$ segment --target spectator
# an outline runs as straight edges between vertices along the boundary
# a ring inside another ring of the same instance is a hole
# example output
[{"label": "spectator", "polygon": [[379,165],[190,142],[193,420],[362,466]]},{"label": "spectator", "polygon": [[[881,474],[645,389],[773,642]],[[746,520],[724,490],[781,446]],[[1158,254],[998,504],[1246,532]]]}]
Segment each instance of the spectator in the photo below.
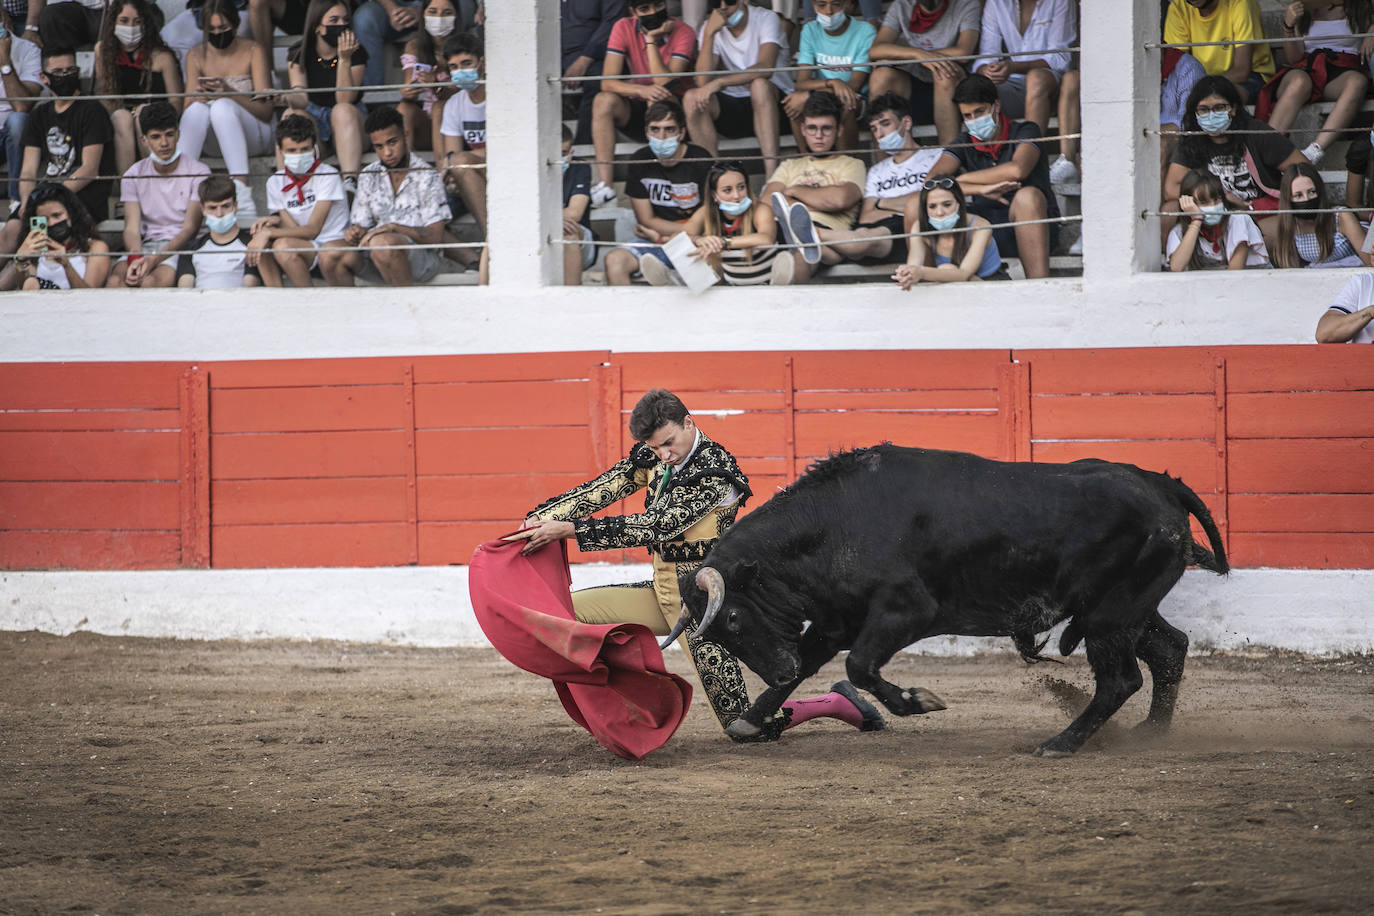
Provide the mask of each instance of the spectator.
[{"label": "spectator", "polygon": [[632,0],[627,7],[632,15],[616,22],[609,37],[601,87],[594,99],[592,111],[592,130],[598,180],[591,190],[591,206],[599,207],[616,199],[613,187],[613,164],[616,130],[620,129],[634,137],[645,136],[646,110],[651,104],[681,97],[688,87],[685,80],[672,75],[688,70],[695,56],[696,36],[682,20],[667,16],[665,0]]},{"label": "spectator", "polygon": [[[46,68],[41,74],[54,99],[34,105],[24,129],[19,187],[20,199],[26,200],[40,181],[60,182],[80,199],[94,225],[107,217],[111,179],[95,177],[112,174],[113,166],[112,131],[108,114],[98,101],[79,99],[80,76],[74,53],[45,48],[42,59]],[[13,217],[0,234],[0,252],[13,253],[26,227]]]},{"label": "spectator", "polygon": [[[204,9],[208,0],[186,0],[186,9],[171,19],[160,31],[161,39],[177,56],[184,72],[186,64],[186,58],[192,48],[204,41]],[[249,38],[253,37],[247,19],[243,18],[243,12],[249,8],[249,0],[233,0],[233,4],[240,17],[237,33],[242,37]],[[270,49],[271,42],[259,42]]]},{"label": "spectator", "polygon": [[1374,273],[1362,272],[1351,277],[1318,322],[1315,335],[1317,343],[1374,343],[1374,292]]},{"label": "spectator", "polygon": [[249,14],[248,19],[251,37],[257,42],[270,50],[274,43],[274,27],[279,27],[285,35],[292,36],[303,34],[307,9],[307,0],[249,0],[248,4]]},{"label": "spectator", "polygon": [[408,88],[401,90],[401,101],[397,107],[405,119],[407,144],[409,149],[431,149],[441,153],[440,130],[444,105],[454,91],[448,82],[448,69],[440,60],[440,52],[446,40],[456,33],[457,8],[454,0],[428,0],[424,8],[423,29],[406,43],[401,58],[404,82]]},{"label": "spectator", "polygon": [[1265,268],[1269,266],[1268,251],[1262,235],[1252,219],[1244,213],[1234,212],[1224,193],[1221,180],[1213,173],[1200,169],[1193,169],[1186,173],[1181,183],[1180,207],[1186,224],[1174,225],[1169,234],[1166,247],[1167,265],[1171,271],[1224,268],[1234,270],[1249,268]]},{"label": "spectator", "polygon": [[1284,53],[1288,64],[1264,85],[1256,99],[1256,117],[1284,133],[1291,127],[1303,105],[1324,99],[1336,101],[1316,138],[1301,152],[1314,164],[1320,163],[1328,146],[1340,138],[1342,130],[1352,122],[1368,92],[1370,80],[1364,64],[1374,49],[1374,38],[1359,39],[1351,36],[1369,31],[1374,15],[1370,0],[1348,0],[1343,4],[1332,4],[1315,13],[1305,8],[1301,0],[1294,0],[1284,12]]},{"label": "spectator", "polygon": [[744,0],[711,0],[716,5],[703,25],[698,38],[699,49],[696,64],[697,71],[729,70],[738,72],[714,77],[696,76],[697,86],[686,93],[683,99],[690,135],[713,156],[719,155],[718,132],[730,138],[757,137],[768,174],[778,167],[780,152],[781,97],[793,91],[794,81],[789,72],[771,72],[774,67],[789,67],[787,44],[780,17],[772,11],[752,6]]},{"label": "spectator", "polygon": [[1236,42],[1265,39],[1257,0],[1171,0],[1166,17],[1164,37],[1167,44],[1203,43],[1190,49],[1209,75],[1226,78],[1235,86],[1242,101],[1246,103],[1252,100],[1275,70],[1270,47],[1267,43],[1206,45],[1211,42]]},{"label": "spectator", "polygon": [[893,66],[875,68],[869,89],[874,96],[891,92],[910,100],[910,112],[914,122],[921,124],[933,123],[937,132],[937,141],[942,144],[952,143],[959,133],[960,117],[953,101],[954,88],[966,74],[964,65],[946,58],[972,55],[977,51],[982,15],[980,0],[894,0],[869,52],[873,62],[917,58],[916,62],[905,62]]},{"label": "spectator", "polygon": [[[650,104],[645,114],[648,146],[633,152],[625,186],[636,220],[634,235],[657,246],[683,230],[687,221],[701,205],[709,155],[703,148],[686,142],[685,115],[675,99],[670,98]],[[636,268],[651,285],[671,284],[671,263],[660,247],[644,249],[615,248],[604,258],[607,285],[628,285]]]},{"label": "spectator", "polygon": [[588,165],[571,161],[571,156],[574,134],[565,124],[562,129],[562,181],[563,187],[562,236],[565,241],[582,243],[563,245],[563,266],[564,285],[580,285],[583,271],[590,268],[596,261],[596,247],[591,243],[595,238],[589,221],[591,171]]},{"label": "spectator", "polygon": [[0,99],[0,152],[4,157],[9,177],[7,194],[12,210],[18,208],[22,202],[19,191],[19,176],[23,161],[23,134],[33,102],[20,100],[29,97],[36,97],[43,90],[41,52],[36,44],[24,38],[22,34],[36,34],[36,30],[29,32],[18,31],[7,10],[1,19],[8,34],[0,40],[0,96],[14,101]]},{"label": "spectator", "polygon": [[[625,0],[560,0],[561,65],[564,79],[571,80],[586,76],[598,76],[602,73],[608,40],[615,22],[627,15]],[[600,87],[597,80],[564,85],[564,94],[576,98],[577,120],[574,142],[579,145],[591,143],[591,122],[593,101]]]},{"label": "spectator", "polygon": [[[0,289],[12,289],[19,284],[23,290],[98,288],[103,285],[109,268],[108,247],[96,232],[94,224],[80,198],[63,184],[42,183],[28,197],[21,219],[12,221],[21,223],[29,233],[18,249],[18,256],[0,274]],[[35,218],[46,222],[42,228],[30,228]]]},{"label": "spectator", "polygon": [[706,186],[709,199],[689,220],[685,229],[695,240],[697,259],[706,260],[729,286],[745,286],[767,284],[788,285],[793,277],[793,257],[791,251],[774,248],[776,237],[776,223],[770,208],[752,200],[745,168],[738,162],[717,162],[707,171]]},{"label": "spectator", "polygon": [[831,265],[843,259],[836,250],[819,244],[853,227],[864,194],[865,170],[861,160],[834,152],[843,105],[832,93],[817,91],[811,93],[803,110],[801,131],[810,155],[785,160],[767,181],[762,196],[770,201],[780,236],[793,248],[794,282],[804,283],[810,278],[812,265],[822,261]]},{"label": "spectator", "polygon": [[[361,82],[352,85],[379,86],[384,83],[385,43],[397,41],[416,28],[423,26],[425,0],[370,0],[357,8],[354,25],[358,42],[365,52],[366,69]],[[484,18],[482,0],[456,0],[455,32],[480,30]]]},{"label": "spectator", "polygon": [[[312,273],[319,273],[319,256],[299,249],[341,247],[349,221],[346,193],[338,170],[320,160],[315,125],[308,117],[288,114],[277,126],[277,148],[284,167],[268,179],[266,189],[268,207],[271,213],[253,224],[247,258],[249,266],[257,266],[266,286],[280,287],[283,272],[295,288],[310,288]],[[337,278],[324,276],[333,286]]]},{"label": "spectator", "polygon": [[1034,121],[1013,121],[1002,110],[997,86],[987,77],[977,73],[961,81],[954,96],[964,122],[959,148],[944,153],[929,174],[933,178],[958,172],[957,179],[969,201],[968,210],[994,224],[994,238],[1002,256],[1020,256],[1026,278],[1048,277],[1050,251],[1058,237],[1058,224],[1049,223],[1023,225],[1019,223],[1059,217],[1058,205],[1049,183],[1048,169],[1036,140],[1042,135]]},{"label": "spectator", "polygon": [[1161,53],[1161,93],[1160,116],[1161,135],[1160,146],[1160,169],[1162,178],[1167,174],[1167,169],[1178,139],[1176,135],[1184,119],[1188,97],[1194,85],[1206,74],[1202,66],[1192,54],[1176,49],[1163,49]]},{"label": "spectator", "polygon": [[863,204],[858,217],[858,224],[851,230],[825,230],[820,234],[843,259],[858,261],[901,262],[907,257],[907,239],[900,237],[907,231],[904,214],[907,203],[918,198],[927,175],[944,151],[940,148],[923,148],[915,141],[906,98],[894,93],[874,97],[869,107],[868,122],[882,157],[867,173]]},{"label": "spectator", "polygon": [[246,264],[250,237],[248,230],[239,228],[236,210],[238,193],[234,181],[224,175],[212,175],[201,183],[198,193],[208,234],[193,246],[193,253],[181,255],[178,260],[176,283],[178,288],[223,289],[259,286],[261,281],[257,269]]},{"label": "spectator", "polygon": [[818,0],[814,5],[818,17],[802,27],[796,62],[799,67],[822,65],[816,69],[798,71],[796,90],[784,99],[784,108],[795,136],[800,137],[804,109],[810,93],[820,91],[833,94],[841,103],[840,133],[836,141],[836,148],[853,151],[858,145],[857,121],[863,102],[865,86],[872,69],[869,64],[869,52],[878,32],[869,22],[850,18],[851,0]]},{"label": "spectator", "polygon": [[[350,224],[343,237],[347,245],[375,248],[367,254],[384,282],[395,288],[429,280],[438,271],[440,259],[437,248],[401,248],[389,246],[432,245],[440,242],[448,216],[440,173],[405,146],[403,117],[392,107],[378,107],[368,113],[365,128],[379,160],[367,166],[360,174]],[[326,249],[319,254],[323,274],[336,277],[338,285],[351,287],[364,266],[363,252]]]},{"label": "spectator", "polygon": [[[157,26],[160,16],[156,7],[146,0],[115,0],[102,23],[100,37],[94,49],[97,94],[123,97],[117,101],[108,99],[104,103],[110,114],[114,135],[116,168],[123,175],[141,155],[136,140],[137,126],[135,120],[139,109],[150,101],[150,97],[182,93],[181,68],[176,57],[162,40]],[[179,116],[183,105],[182,97],[168,99]]]},{"label": "spectator", "polygon": [[1271,259],[1276,267],[1285,268],[1309,267],[1314,268],[1328,268],[1374,266],[1374,255],[1359,252],[1358,247],[1364,234],[1353,212],[1343,208],[1336,213],[1313,213],[1309,211],[1331,209],[1324,183],[1315,165],[1308,162],[1301,162],[1286,168],[1282,181],[1279,210],[1306,211],[1298,213],[1280,213],[1277,218],[1275,241],[1271,251]]},{"label": "spectator", "polygon": [[1366,114],[1357,117],[1355,125],[1360,129],[1360,133],[1350,134],[1345,159],[1346,174],[1345,189],[1345,205],[1353,210],[1366,211],[1360,215],[1361,222],[1368,222],[1374,215],[1369,211],[1374,202],[1371,198],[1374,187],[1370,180],[1371,149],[1374,149],[1374,118]]},{"label": "spectator", "polygon": [[988,220],[969,213],[964,194],[957,180],[949,177],[926,179],[918,196],[909,202],[907,210],[908,231],[935,234],[910,238],[908,260],[894,272],[893,278],[904,291],[921,282],[960,282],[972,280],[1009,280]]},{"label": "spectator", "polygon": [[983,75],[995,83],[1002,108],[1010,118],[1032,121],[1045,133],[1062,76],[1072,63],[1069,49],[1077,40],[1077,19],[1075,5],[1068,0],[987,0],[983,12],[979,52],[981,56],[972,66],[974,73]]},{"label": "spectator", "polygon": [[208,167],[178,149],[179,134],[177,112],[167,100],[155,100],[142,107],[139,116],[140,135],[150,154],[126,170],[121,181],[120,198],[124,206],[123,242],[129,254],[112,268],[108,284],[112,287],[172,287],[176,281],[175,262],[158,252],[183,250],[201,232],[202,214],[197,193],[200,185],[210,173]]},{"label": "spectator", "polygon": [[451,36],[445,43],[443,53],[451,84],[458,90],[445,106],[441,132],[444,151],[444,180],[446,187],[455,187],[485,237],[487,224],[486,135],[486,101],[485,64],[481,39],[469,33]]},{"label": "spectator", "polygon": [[[882,0],[858,0],[858,5],[862,16],[876,28],[881,22],[883,17],[882,10]],[[803,0],[802,7],[802,18],[807,21],[816,17],[816,12],[812,0]],[[777,10],[778,2],[774,0],[774,9]]]},{"label": "spectator", "polygon": [[[65,50],[73,51],[94,44],[98,39],[102,18],[107,0],[46,0],[37,16],[40,41],[44,48],[56,51]],[[30,19],[34,8],[30,6]]]},{"label": "spectator", "polygon": [[181,150],[193,159],[199,159],[210,132],[237,189],[237,213],[244,218],[256,218],[257,212],[248,181],[249,157],[271,151],[271,70],[267,48],[236,33],[241,20],[232,0],[208,0],[202,11],[205,42],[191,49],[187,56],[187,80],[190,91],[256,93],[216,97],[190,96],[181,118]]},{"label": "spectator", "polygon": [[361,165],[364,115],[361,106],[363,80],[369,55],[349,28],[349,5],[341,0],[311,0],[302,41],[292,48],[288,57],[288,74],[291,91],[286,97],[291,114],[306,114],[314,120],[321,143],[332,143],[337,154],[345,186],[351,190]]}]

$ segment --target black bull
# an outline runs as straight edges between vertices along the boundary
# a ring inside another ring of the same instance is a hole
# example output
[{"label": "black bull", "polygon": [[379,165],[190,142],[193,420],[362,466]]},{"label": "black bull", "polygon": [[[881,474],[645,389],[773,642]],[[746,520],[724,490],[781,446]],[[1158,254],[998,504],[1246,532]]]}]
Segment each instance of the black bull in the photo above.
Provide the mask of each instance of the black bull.
[{"label": "black bull", "polygon": [[[905,716],[942,708],[928,691],[901,688],[881,678],[880,670],[899,649],[935,635],[1011,636],[1023,658],[1041,660],[1035,636],[1068,619],[1058,647],[1067,656],[1083,641],[1097,687],[1090,704],[1063,732],[1039,745],[1037,755],[1073,754],[1143,684],[1138,659],[1150,669],[1154,691],[1145,726],[1168,728],[1184,666],[1189,638],[1162,618],[1157,607],[1191,562],[1222,574],[1229,570],[1217,528],[1201,499],[1179,480],[1125,464],[1086,460],[1065,464],[1001,463],[962,453],[882,445],[831,456],[734,526],[718,542],[697,574],[682,577],[683,619],[701,620],[696,632],[729,649],[770,686],[730,729],[741,737],[753,735],[800,683],[845,648],[851,683],[874,694],[894,715]],[[1194,542],[1188,516],[1198,519],[1213,549]]]}]

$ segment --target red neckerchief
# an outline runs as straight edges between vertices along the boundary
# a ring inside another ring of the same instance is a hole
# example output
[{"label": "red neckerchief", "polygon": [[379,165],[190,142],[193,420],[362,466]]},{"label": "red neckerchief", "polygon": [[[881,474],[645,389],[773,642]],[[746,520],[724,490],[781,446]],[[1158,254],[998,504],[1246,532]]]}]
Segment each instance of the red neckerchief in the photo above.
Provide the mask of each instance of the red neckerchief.
[{"label": "red neckerchief", "polygon": [[724,225],[724,233],[727,237],[737,235],[741,228],[744,220],[745,214],[741,214],[732,221]]},{"label": "red neckerchief", "polygon": [[146,51],[141,50],[137,57],[130,57],[122,45],[118,49],[115,66],[125,66],[140,69],[147,69],[144,65],[148,55]]},{"label": "red neckerchief", "polygon": [[1208,242],[1214,248],[1218,247],[1218,243],[1222,236],[1225,226],[1225,219],[1223,221],[1214,226],[1208,226],[1204,223],[1200,228],[1200,236]]},{"label": "red neckerchief", "polygon": [[1184,52],[1179,49],[1168,48],[1163,50],[1161,58],[1162,70],[1161,82],[1167,80],[1182,57]]},{"label": "red neckerchief", "polygon": [[1011,127],[1011,121],[1004,113],[1000,113],[1000,120],[1001,128],[996,142],[979,142],[970,135],[970,139],[973,143],[974,148],[991,156],[996,159],[1001,148],[1009,138]]},{"label": "red neckerchief", "polygon": [[298,203],[305,203],[304,188],[320,164],[320,160],[316,158],[307,172],[300,176],[295,176],[288,170],[283,170],[288,179],[283,188],[283,195],[294,188],[298,196]]},{"label": "red neckerchief", "polygon": [[914,4],[911,18],[909,22],[909,28],[914,33],[924,33],[934,26],[947,10],[950,0],[944,0],[933,10],[927,11],[921,4],[920,0],[916,0]]}]

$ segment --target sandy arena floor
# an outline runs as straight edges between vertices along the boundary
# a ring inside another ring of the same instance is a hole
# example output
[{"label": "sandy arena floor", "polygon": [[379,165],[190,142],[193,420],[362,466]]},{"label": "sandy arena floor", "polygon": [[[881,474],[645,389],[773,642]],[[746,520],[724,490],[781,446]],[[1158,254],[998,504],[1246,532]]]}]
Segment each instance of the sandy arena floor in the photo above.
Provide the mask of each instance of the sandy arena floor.
[{"label": "sandy arena floor", "polygon": [[[328,643],[207,643],[0,632],[0,913],[952,913],[1370,912],[1374,879],[1374,658],[1219,657],[1190,659],[1173,733],[1159,744],[1144,746],[1125,729],[1144,716],[1146,689],[1076,758],[1046,761],[1029,755],[1036,743],[1061,729],[1089,676],[1081,653],[1066,666],[1027,667],[1012,655],[961,660],[900,657],[887,668],[892,681],[935,689],[951,709],[863,735],[830,720],[804,725],[773,745],[735,746],[699,702],[667,747],[640,764],[614,758],[565,717],[548,683],[517,670],[489,650],[422,650]],[[842,675],[834,664],[814,681],[814,693]],[[680,652],[669,665],[687,675]]]}]

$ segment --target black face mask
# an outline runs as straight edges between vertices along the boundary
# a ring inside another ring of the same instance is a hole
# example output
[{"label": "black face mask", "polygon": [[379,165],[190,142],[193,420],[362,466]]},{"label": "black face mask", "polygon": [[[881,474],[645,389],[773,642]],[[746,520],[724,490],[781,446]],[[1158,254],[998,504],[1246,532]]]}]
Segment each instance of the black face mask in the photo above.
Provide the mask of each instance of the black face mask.
[{"label": "black face mask", "polygon": [[668,16],[666,8],[646,15],[638,16],[636,21],[642,29],[647,32],[655,30],[659,28],[667,21]]},{"label": "black face mask", "polygon": [[336,47],[341,33],[348,30],[350,26],[346,24],[334,24],[324,26],[324,33],[321,37],[324,42],[330,47]]},{"label": "black face mask", "polygon": [[68,97],[76,95],[80,88],[80,74],[78,72],[56,76],[51,73],[45,73],[50,89],[55,96]]},{"label": "black face mask", "polygon": [[65,243],[67,239],[71,237],[72,229],[71,224],[67,220],[59,223],[49,223],[47,227],[47,235],[52,239],[60,243]]},{"label": "black face mask", "polygon": [[1314,197],[1307,200],[1301,201],[1290,201],[1290,208],[1294,210],[1308,211],[1319,208],[1320,202],[1319,198]]},{"label": "black face mask", "polygon": [[234,41],[236,37],[236,33],[234,29],[229,29],[218,32],[212,32],[207,34],[207,40],[210,45],[221,50],[227,49]]}]

